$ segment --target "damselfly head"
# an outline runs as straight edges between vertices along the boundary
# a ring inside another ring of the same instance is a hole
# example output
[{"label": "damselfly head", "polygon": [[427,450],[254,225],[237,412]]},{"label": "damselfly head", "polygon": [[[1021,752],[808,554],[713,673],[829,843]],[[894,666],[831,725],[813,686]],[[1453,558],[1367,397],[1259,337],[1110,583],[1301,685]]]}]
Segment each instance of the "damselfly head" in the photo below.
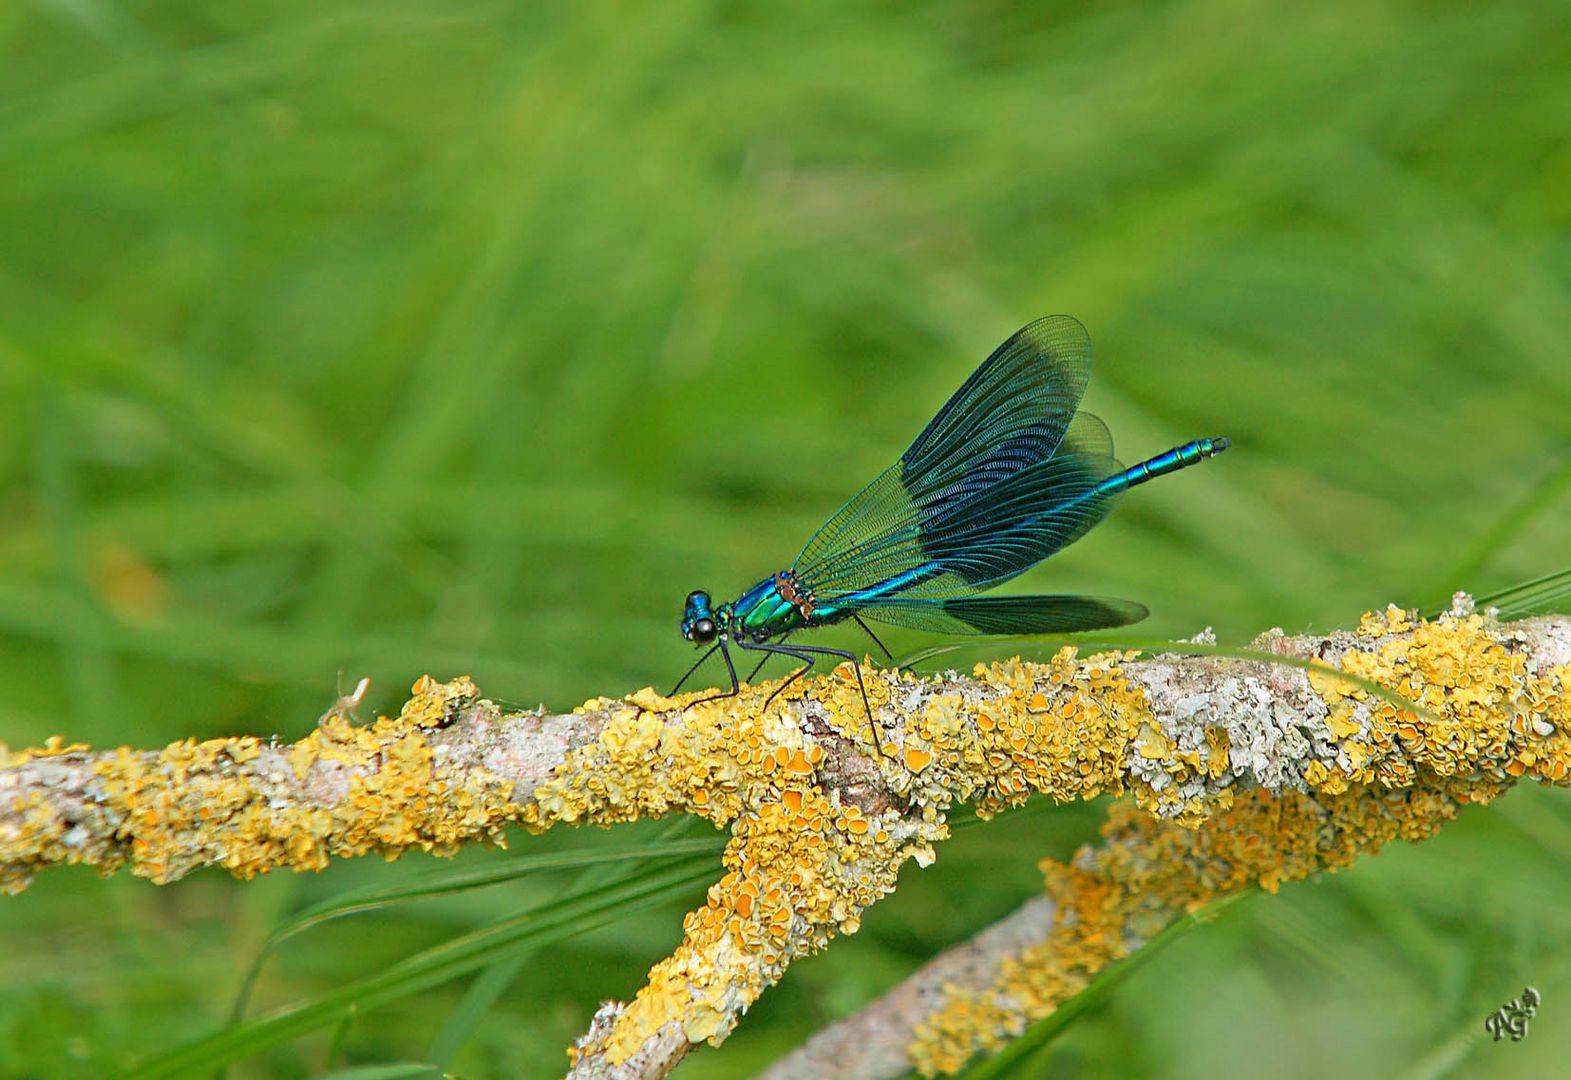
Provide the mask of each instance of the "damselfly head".
[{"label": "damselfly head", "polygon": [[714,641],[718,633],[718,628],[710,608],[711,600],[708,593],[700,590],[690,593],[686,598],[683,617],[680,625],[683,636],[698,645],[707,645]]}]

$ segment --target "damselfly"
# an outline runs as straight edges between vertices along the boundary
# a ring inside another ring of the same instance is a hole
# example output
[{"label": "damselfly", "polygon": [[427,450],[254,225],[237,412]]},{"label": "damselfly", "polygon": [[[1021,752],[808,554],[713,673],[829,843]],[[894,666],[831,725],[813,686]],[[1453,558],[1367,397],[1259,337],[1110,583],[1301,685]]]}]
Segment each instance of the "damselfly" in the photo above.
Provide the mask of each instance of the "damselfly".
[{"label": "damselfly", "polygon": [[803,664],[771,694],[765,705],[827,655],[851,661],[871,723],[871,709],[854,653],[787,640],[796,632],[853,620],[889,655],[865,620],[945,634],[1031,635],[1073,632],[1129,625],[1147,616],[1147,607],[1133,601],[1085,595],[974,596],[1013,578],[1082,536],[1109,514],[1127,489],[1222,453],[1231,443],[1223,437],[1196,439],[1126,469],[1114,459],[1111,435],[1101,419],[1077,410],[1091,373],[1091,345],[1085,328],[1072,317],[1057,314],[1028,324],[995,350],[940,410],[896,462],[859,492],[820,528],[790,567],[763,579],[734,601],[715,604],[707,591],[689,593],[679,628],[686,639],[709,649],[672,689],[673,694],[718,649],[724,659],[732,688],[705,700],[736,695],[741,689],[729,646],[763,654],[749,681],[772,655],[782,655]]}]

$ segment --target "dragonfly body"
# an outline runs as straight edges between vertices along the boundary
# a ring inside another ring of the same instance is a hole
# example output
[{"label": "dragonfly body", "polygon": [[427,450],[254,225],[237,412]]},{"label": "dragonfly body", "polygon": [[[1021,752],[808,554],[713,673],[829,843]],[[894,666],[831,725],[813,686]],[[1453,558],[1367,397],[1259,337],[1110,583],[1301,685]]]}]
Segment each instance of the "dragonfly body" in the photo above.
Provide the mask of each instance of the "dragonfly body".
[{"label": "dragonfly body", "polygon": [[740,690],[729,646],[770,655],[788,655],[804,665],[775,691],[776,695],[826,655],[854,661],[853,653],[786,640],[798,632],[853,619],[872,635],[864,619],[950,634],[1047,634],[1127,625],[1147,615],[1144,606],[1126,600],[1074,595],[977,597],[1073,542],[1106,516],[1126,490],[1224,452],[1227,438],[1196,439],[1125,469],[1113,459],[1111,438],[1101,421],[1077,409],[1090,373],[1090,343],[1082,325],[1065,315],[1029,323],[990,355],[892,466],[868,485],[820,528],[792,565],[758,582],[734,601],[716,604],[704,590],[688,594],[680,626],[684,638],[710,649],[688,673],[719,649],[732,679],[728,697]]}]

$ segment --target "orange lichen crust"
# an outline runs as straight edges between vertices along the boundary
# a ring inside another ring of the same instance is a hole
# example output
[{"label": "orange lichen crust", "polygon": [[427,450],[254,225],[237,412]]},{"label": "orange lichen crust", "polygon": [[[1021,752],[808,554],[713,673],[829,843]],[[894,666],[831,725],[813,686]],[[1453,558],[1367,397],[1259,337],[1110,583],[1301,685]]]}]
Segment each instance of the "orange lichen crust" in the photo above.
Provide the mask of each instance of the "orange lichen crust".
[{"label": "orange lichen crust", "polygon": [[[949,987],[937,1008],[917,1025],[909,1049],[910,1064],[926,1076],[958,1071],[974,1054],[992,1052],[1085,987],[1098,971],[1137,948],[1173,921],[1215,900],[1257,886],[1269,891],[1318,871],[1342,868],[1394,839],[1420,840],[1432,835],[1465,803],[1487,803],[1524,775],[1548,783],[1564,783],[1568,763],[1567,726],[1571,724],[1571,664],[1534,664],[1517,633],[1465,608],[1425,623],[1394,609],[1364,617],[1356,634],[1342,642],[1341,669],[1395,691],[1424,711],[1404,709],[1344,679],[1312,672],[1307,680],[1323,705],[1299,715],[1320,716],[1330,737],[1298,763],[1301,790],[1224,789],[1207,798],[1173,799],[1171,788],[1229,774],[1232,733],[1207,723],[1239,723],[1237,714],[1212,712],[1178,733],[1153,724],[1134,743],[1137,756],[1160,764],[1173,785],[1134,784],[1138,800],[1114,804],[1101,846],[1081,850],[1073,865],[1042,863],[1056,918],[1048,938],[1004,958],[990,987]],[[1177,810],[1166,821],[1137,808]]]},{"label": "orange lichen crust", "polygon": [[1053,928],[1046,939],[1003,959],[992,986],[978,991],[951,987],[936,1010],[918,1024],[909,1052],[912,1066],[925,1076],[957,1072],[975,1054],[993,1052],[1085,987],[1097,972],[1132,952],[1180,917],[1220,898],[1257,885],[1273,892],[1282,882],[1345,866],[1394,839],[1420,840],[1434,834],[1456,811],[1455,802],[1433,791],[1410,791],[1398,795],[1363,786],[1340,795],[1320,796],[1292,792],[1276,798],[1258,789],[1239,797],[1231,809],[1217,813],[1198,829],[1151,817],[1128,800],[1113,804],[1100,846],[1083,848],[1072,864],[1043,861],[1047,894],[1056,907]]},{"label": "orange lichen crust", "polygon": [[[808,715],[760,708],[767,688],[746,691],[743,702],[717,701],[688,706],[678,717],[659,715],[671,702],[648,690],[617,704],[596,740],[571,752],[552,780],[537,788],[523,821],[537,830],[558,821],[616,822],[681,808],[732,829],[722,878],[709,889],[705,904],[684,919],[685,939],[673,955],[655,966],[645,987],[630,1005],[603,1010],[594,1029],[573,1053],[580,1062],[602,1057],[610,1065],[622,1064],[676,1023],[688,1041],[721,1041],[763,989],[777,980],[793,957],[822,947],[834,934],[856,932],[863,909],[893,888],[897,869],[909,857],[928,861],[942,828],[936,815],[898,809],[874,767],[823,721],[829,710],[855,716],[832,698],[845,692],[842,672],[813,688],[831,703],[816,700]],[[600,711],[607,703],[595,700],[585,708]],[[831,763],[826,746],[837,748],[837,760]]]},{"label": "orange lichen crust", "polygon": [[[892,889],[900,866],[909,858],[925,865],[934,858],[932,844],[948,836],[945,812],[955,801],[970,800],[985,814],[1041,793],[1064,801],[1120,789],[1123,748],[1149,715],[1147,699],[1120,674],[1121,653],[1079,659],[1067,649],[1046,666],[1009,662],[977,666],[973,679],[928,679],[869,669],[863,673],[876,712],[897,718],[879,737],[884,754],[875,751],[857,683],[847,667],[818,682],[792,686],[786,709],[761,709],[774,684],[744,691],[741,700],[689,705],[678,723],[654,713],[672,703],[648,690],[618,704],[597,740],[574,751],[552,781],[536,789],[523,821],[539,829],[555,821],[615,822],[680,807],[732,828],[724,877],[710,890],[705,905],[685,918],[686,939],[671,957],[657,965],[633,1002],[601,1020],[575,1051],[575,1061],[625,1062],[675,1021],[692,1041],[720,1042],[794,957],[822,948],[835,934],[856,932],[864,909]],[[597,699],[585,707],[599,712],[611,704]],[[842,717],[858,726],[841,732]]]},{"label": "orange lichen crust", "polygon": [[[176,744],[160,752],[91,754],[72,746],[0,755],[0,883],[18,888],[39,865],[81,861],[108,870],[127,862],[154,881],[169,881],[199,864],[224,865],[243,877],[276,867],[318,868],[331,856],[421,848],[442,853],[472,839],[497,839],[511,821],[539,832],[560,823],[610,825],[682,811],[731,830],[723,875],[684,922],[685,938],[630,1004],[605,1008],[575,1052],[581,1068],[628,1061],[672,1040],[721,1042],[792,960],[858,928],[864,909],[891,890],[904,861],[931,862],[954,804],[970,801],[985,816],[1039,794],[1061,801],[1129,791],[1174,845],[1194,826],[1246,810],[1253,791],[1276,793],[1311,817],[1340,799],[1403,823],[1436,820],[1426,807],[1487,799],[1524,774],[1556,782],[1567,773],[1571,632],[1562,620],[1538,657],[1526,633],[1460,609],[1430,624],[1396,612],[1366,619],[1360,632],[1313,639],[1268,638],[1262,646],[1290,656],[1315,656],[1404,695],[1396,704],[1333,672],[1313,677],[1286,665],[1189,657],[1133,662],[1135,653],[1062,651],[1045,665],[1013,660],[976,667],[971,677],[862,669],[879,736],[876,741],[851,667],[794,683],[765,707],[778,682],[745,688],[737,697],[668,699],[648,689],[624,699],[596,698],[572,715],[503,714],[464,678],[445,685],[422,679],[400,717],[359,728],[334,715],[293,748],[243,738]],[[1122,935],[1097,938],[1113,956],[1153,914],[1073,874],[1058,885],[1079,926],[1140,915]],[[948,1021],[934,1028],[932,1063],[985,1044],[1013,1025],[971,1006],[979,1035]],[[1295,837],[1259,830],[1255,882],[1290,878]],[[1177,911],[1222,887],[1214,882],[1188,899],[1161,901],[1156,912]],[[1061,995],[1050,978],[1027,998],[1047,1007]],[[1103,962],[1082,951],[1063,970],[1089,972]],[[1350,808],[1335,834],[1363,836]],[[1335,866],[1336,849],[1316,843],[1314,859]],[[1369,825],[1370,842],[1402,831]],[[1402,791],[1401,806],[1378,798],[1384,790]]]},{"label": "orange lichen crust", "polygon": [[[1488,800],[1504,784],[1522,776],[1553,783],[1563,782],[1571,765],[1571,649],[1558,622],[1535,650],[1521,624],[1500,625],[1459,596],[1456,608],[1432,621],[1420,621],[1398,608],[1364,615],[1357,631],[1310,642],[1268,636],[1261,644],[1286,654],[1311,643],[1321,666],[1311,670],[1247,663],[1220,664],[1185,702],[1182,679],[1194,677],[1193,669],[1144,667],[1136,677],[1151,695],[1167,702],[1159,725],[1137,742],[1129,766],[1141,804],[1162,816],[1199,822],[1230,792],[1254,787],[1338,793],[1364,782],[1397,789],[1440,777],[1454,780],[1447,790],[1460,800]],[[1386,689],[1398,698],[1382,697],[1327,668],[1335,668]]]},{"label": "orange lichen crust", "polygon": [[358,727],[336,712],[328,715],[310,735],[289,747],[246,737],[176,742],[159,751],[117,750],[100,754],[53,740],[43,748],[10,753],[0,746],[0,888],[18,892],[41,865],[87,862],[107,874],[128,863],[135,873],[164,884],[201,865],[220,865],[244,879],[277,868],[319,870],[331,857],[380,852],[392,858],[411,848],[447,854],[476,839],[496,839],[515,813],[511,784],[473,762],[441,757],[435,735],[463,710],[475,708],[476,688],[465,678],[445,685],[425,677],[399,716]]}]

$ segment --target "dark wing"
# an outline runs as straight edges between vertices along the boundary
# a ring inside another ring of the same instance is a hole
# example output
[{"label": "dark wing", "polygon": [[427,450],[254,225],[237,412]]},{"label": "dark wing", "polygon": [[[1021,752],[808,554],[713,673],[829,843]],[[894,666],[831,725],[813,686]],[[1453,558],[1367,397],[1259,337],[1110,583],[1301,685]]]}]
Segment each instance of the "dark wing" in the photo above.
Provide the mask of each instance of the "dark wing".
[{"label": "dark wing", "polygon": [[1030,596],[974,597],[954,599],[911,599],[899,597],[858,610],[860,616],[913,629],[944,634],[1031,635],[1067,633],[1129,625],[1145,618],[1149,613],[1145,605],[1121,599],[1072,595],[1038,595]]},{"label": "dark wing", "polygon": [[1068,429],[1091,375],[1091,344],[1085,328],[1074,318],[1058,314],[1029,323],[997,348],[942,407],[893,466],[856,495],[817,531],[793,564],[799,572],[834,565],[839,554],[875,536],[897,529],[914,512],[986,487],[1003,476],[1052,457]]},{"label": "dark wing", "polygon": [[1012,472],[1052,456],[1067,431],[1089,383],[1092,359],[1090,337],[1081,322],[1069,316],[1059,315],[1039,319],[1022,328],[996,349],[938,412],[900,458],[902,481],[908,492],[936,493],[956,487],[983,487]]},{"label": "dark wing", "polygon": [[[1125,486],[1105,483],[1120,472],[1106,427],[1096,416],[1078,413],[1054,442],[1055,452],[1040,460],[1021,459],[1014,469],[994,468],[1000,456],[973,446],[971,455],[983,465],[936,489],[906,487],[905,459],[879,477],[834,518],[836,546],[831,548],[815,539],[793,567],[799,580],[820,600],[833,601],[916,571],[910,582],[895,590],[901,596],[936,598],[961,596],[991,588],[1019,574],[1085,534],[1114,508]],[[940,462],[923,475],[956,470]],[[864,603],[882,602],[884,596],[866,596]]]}]

